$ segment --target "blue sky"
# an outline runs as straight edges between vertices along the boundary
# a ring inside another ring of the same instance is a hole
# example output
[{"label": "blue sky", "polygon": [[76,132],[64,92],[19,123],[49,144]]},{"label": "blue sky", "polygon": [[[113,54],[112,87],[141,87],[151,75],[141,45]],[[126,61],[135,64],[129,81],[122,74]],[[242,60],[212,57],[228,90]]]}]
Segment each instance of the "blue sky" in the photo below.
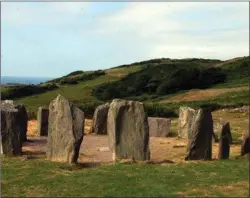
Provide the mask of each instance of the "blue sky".
[{"label": "blue sky", "polygon": [[76,70],[97,70],[149,59],[166,57],[167,58],[211,58],[224,60],[236,57],[249,55],[249,2],[163,2],[159,3],[147,2],[138,3],[134,2],[62,2],[2,2],[1,13],[1,76],[8,76],[59,77]]}]

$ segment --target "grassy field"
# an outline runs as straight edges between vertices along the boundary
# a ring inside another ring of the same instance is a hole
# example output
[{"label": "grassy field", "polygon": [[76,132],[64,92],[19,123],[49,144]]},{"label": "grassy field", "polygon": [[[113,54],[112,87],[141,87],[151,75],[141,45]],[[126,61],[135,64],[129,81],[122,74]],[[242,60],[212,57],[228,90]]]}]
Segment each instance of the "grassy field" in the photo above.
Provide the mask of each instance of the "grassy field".
[{"label": "grassy field", "polygon": [[72,196],[91,197],[103,196],[108,197],[181,197],[190,196],[209,197],[213,196],[242,197],[249,197],[249,160],[245,159],[238,159],[204,162],[190,162],[182,164],[128,164],[104,165],[94,168],[88,168],[87,164],[71,165],[50,162],[42,160],[23,160],[19,158],[2,158],[1,192],[3,197],[37,197],[55,197],[59,196],[68,197]]},{"label": "grassy field", "polygon": [[[206,106],[213,107],[213,109],[232,107],[237,107],[245,105],[249,105],[249,78],[246,71],[246,66],[242,66],[242,62],[247,61],[244,59],[237,59],[232,61],[226,62],[220,65],[230,78],[225,83],[214,85],[212,88],[199,90],[198,89],[188,90],[180,90],[174,93],[162,96],[158,95],[150,95],[144,94],[137,96],[129,96],[127,99],[142,101],[146,104],[157,104],[159,107],[152,106],[150,110],[153,116],[158,116],[173,115],[173,111],[177,112],[179,107],[184,105],[196,108]],[[125,67],[118,67],[105,70],[106,75],[100,76],[92,80],[81,82],[75,85],[61,85],[58,89],[35,95],[15,99],[16,102],[25,104],[29,113],[29,117],[33,119],[36,117],[36,113],[39,106],[43,106],[48,107],[49,104],[59,93],[69,100],[73,102],[82,109],[85,113],[89,115],[88,118],[91,118],[93,112],[96,107],[97,106],[105,102],[97,99],[93,94],[93,89],[102,84],[121,80],[122,78],[131,73],[137,72],[144,69],[145,64],[136,65]],[[169,112],[164,113],[167,106],[171,114],[167,113]],[[2,93],[8,89],[1,89]],[[157,111],[164,112],[158,114]],[[163,108],[160,111],[159,108]]]},{"label": "grassy field", "polygon": [[158,102],[163,103],[175,102],[188,101],[200,101],[206,99],[213,99],[217,97],[217,96],[220,97],[226,94],[226,96],[229,96],[232,91],[234,94],[241,91],[249,91],[249,86],[239,86],[241,87],[227,88],[213,88],[201,90],[199,89],[190,90],[186,91],[182,94],[182,93],[175,94],[174,96],[168,96],[165,101],[164,98],[164,97]]},{"label": "grassy field", "polygon": [[86,103],[90,103],[99,102],[92,94],[92,91],[95,86],[108,82],[110,82],[118,80],[129,73],[138,71],[142,67],[136,66],[134,67],[124,68],[116,69],[118,68],[112,69],[110,69],[106,70],[106,75],[99,77],[95,79],[84,82],[80,82],[79,84],[75,85],[70,85],[62,86],[58,89],[51,91],[46,92],[41,94],[29,96],[14,100],[18,103],[21,103],[26,105],[29,112],[34,112],[35,114],[39,106],[49,107],[48,106],[51,100],[55,99],[58,94],[60,94],[67,98],[69,100],[73,102],[77,105],[80,106]]},{"label": "grassy field", "polygon": [[[25,160],[22,158],[8,158],[2,157],[1,192],[3,197],[18,197],[22,196],[29,197],[55,197],[60,196],[67,197],[71,196],[92,197],[100,196],[113,197],[181,197],[192,196],[209,197],[213,196],[224,197],[249,197],[249,160],[237,157],[239,150],[240,139],[242,134],[249,126],[249,114],[246,112],[231,112],[227,110],[217,110],[212,112],[215,127],[219,122],[219,119],[222,118],[230,122],[234,142],[232,150],[238,151],[230,160],[218,160],[206,162],[190,162],[170,164],[129,164],[103,165],[98,167],[92,168],[87,164],[70,165],[50,162],[43,159],[35,159]],[[214,110],[218,108],[239,107],[244,105],[249,106],[248,76],[239,76],[238,81],[229,81],[223,84],[219,84],[209,89],[203,90],[191,90],[187,91],[181,90],[175,93],[163,96],[143,95],[129,98],[132,99],[142,101],[147,105],[153,104],[152,111],[158,111],[159,114],[167,109],[177,112],[180,106],[190,106],[196,108],[203,106],[207,106],[214,107]],[[106,75],[74,85],[65,85],[56,90],[46,92],[38,95],[29,96],[14,100],[17,102],[25,104],[29,112],[35,113],[39,106],[48,106],[49,102],[55,98],[57,94],[61,94],[79,106],[86,108],[86,106],[95,107],[95,105],[103,102],[96,99],[92,94],[92,90],[98,85],[105,83],[119,80],[130,73],[139,71],[143,67],[139,66],[127,67],[114,68],[106,70]],[[176,136],[178,122],[178,118],[172,118],[171,132]],[[238,77],[233,64],[229,72],[234,79]],[[165,147],[166,144],[161,144],[158,148]]]}]

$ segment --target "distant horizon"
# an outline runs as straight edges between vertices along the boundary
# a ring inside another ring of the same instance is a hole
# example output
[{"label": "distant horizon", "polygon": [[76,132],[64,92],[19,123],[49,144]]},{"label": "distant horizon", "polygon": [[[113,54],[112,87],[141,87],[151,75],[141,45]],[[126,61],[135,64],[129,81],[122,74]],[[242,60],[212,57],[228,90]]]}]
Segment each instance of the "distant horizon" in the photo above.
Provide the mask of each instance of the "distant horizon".
[{"label": "distant horizon", "polygon": [[80,70],[86,71],[110,68],[125,64],[163,57],[174,59],[182,59],[188,57],[225,60],[249,55],[249,2],[244,2],[1,2],[1,75],[6,76],[39,76],[43,77],[52,76],[61,77],[73,71]]},{"label": "distant horizon", "polygon": [[27,76],[23,77],[25,76],[1,76],[1,85],[14,84],[25,84],[30,85],[28,84],[33,84],[37,85],[37,84],[45,82],[56,78],[54,77],[40,77],[30,76],[32,77]]},{"label": "distant horizon", "polygon": [[[97,70],[102,70],[109,69],[115,67],[117,67],[123,65],[127,65],[132,64],[136,62],[139,62],[155,59],[205,59],[216,60],[225,61],[238,58],[248,57],[250,55],[246,55],[244,56],[239,56],[228,59],[222,60],[223,59],[207,58],[195,57],[179,58],[171,58],[167,57],[155,58],[143,60],[135,61],[135,62],[125,63],[118,65],[113,66],[106,68],[102,69],[102,68],[97,69],[99,68],[95,69]],[[1,79],[2,77],[6,77],[23,78],[40,78],[44,79],[44,78],[48,79],[52,79],[59,78],[70,73],[78,70],[85,71],[94,71],[92,70],[86,70],[80,69],[76,69],[76,70],[68,72],[61,76],[22,76],[6,75],[2,75],[1,73]]]}]

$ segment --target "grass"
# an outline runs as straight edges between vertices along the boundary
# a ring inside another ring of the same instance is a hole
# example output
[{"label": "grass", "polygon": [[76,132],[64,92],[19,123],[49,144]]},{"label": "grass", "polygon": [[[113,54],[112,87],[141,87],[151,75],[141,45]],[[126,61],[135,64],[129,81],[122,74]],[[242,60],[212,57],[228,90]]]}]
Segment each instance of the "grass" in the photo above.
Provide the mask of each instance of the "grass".
[{"label": "grass", "polygon": [[177,111],[180,106],[189,106],[195,108],[205,107],[209,107],[213,110],[225,108],[240,107],[246,105],[248,106],[249,104],[249,92],[248,90],[244,90],[242,91],[238,91],[221,94],[221,95],[208,99],[205,97],[204,96],[204,100],[194,101],[189,101],[173,102],[169,102],[165,100],[158,102],[161,103],[163,105],[168,106],[168,108],[172,109],[176,111]]},{"label": "grass", "polygon": [[227,110],[225,111],[220,110],[212,112],[214,124],[215,126],[218,125],[219,121],[220,117],[221,118],[230,122],[230,126],[232,135],[233,136],[233,140],[238,140],[242,135],[249,127],[249,113],[245,112],[231,112]]},{"label": "grass", "polygon": [[182,93],[180,92],[160,98],[157,98],[156,100],[161,102],[162,103],[174,102],[189,101],[198,101],[206,99],[215,99],[216,97],[218,98],[226,94],[226,96],[230,95],[229,93],[233,92],[235,93],[241,91],[249,90],[249,86],[241,86],[243,87],[225,88],[218,88],[200,89],[195,89],[183,91]]},{"label": "grass", "polygon": [[106,73],[111,76],[119,77],[120,78],[125,76],[129,74],[129,73],[133,73],[141,70],[142,68],[142,66],[138,65],[134,65],[136,66],[129,67],[113,68],[106,70]]},{"label": "grass", "polygon": [[103,83],[109,81],[117,80],[118,78],[114,76],[105,75],[100,77],[93,80],[91,80],[74,85],[63,86],[56,90],[47,92],[42,94],[30,96],[15,100],[18,103],[22,103],[26,105],[28,109],[28,111],[35,112],[36,112],[39,106],[43,106],[48,107],[49,104],[51,100],[55,99],[58,94],[60,94],[67,98],[68,100],[79,103],[80,104],[85,102],[96,101],[96,99],[92,94],[92,90],[95,86]]},{"label": "grass", "polygon": [[22,160],[19,158],[2,158],[2,174],[1,178],[2,194],[3,197],[14,197],[27,196],[53,197],[62,196],[67,197],[71,196],[92,197],[100,196],[105,197],[169,197],[192,196],[218,196],[249,197],[249,161],[246,159],[238,159],[204,162],[197,163],[193,162],[182,164],[166,164],[165,166],[157,164],[134,164],[126,165],[122,164],[110,165],[105,165],[95,168],[86,168],[82,165],[75,166],[58,163],[54,163],[42,160]]},{"label": "grass", "polygon": [[48,107],[49,104],[51,100],[55,99],[58,94],[62,95],[83,109],[88,107],[89,106],[85,104],[87,103],[91,103],[88,105],[92,106],[94,102],[95,103],[100,103],[100,101],[95,98],[92,94],[92,89],[98,85],[108,82],[114,81],[118,80],[129,73],[139,71],[141,68],[141,66],[137,66],[133,67],[123,68],[116,69],[110,69],[106,70],[107,74],[96,78],[92,80],[90,80],[83,82],[79,82],[78,84],[74,85],[70,85],[62,86],[58,89],[40,94],[34,95],[29,96],[14,100],[18,103],[21,103],[25,105],[32,118],[34,118],[38,108],[39,107],[41,106]]},{"label": "grass", "polygon": [[[143,101],[146,104],[153,104],[152,108],[150,108],[150,115],[159,116],[173,115],[173,111],[177,113],[180,106],[188,106],[196,108],[205,106],[212,107],[213,110],[223,108],[239,107],[245,105],[249,105],[249,90],[246,90],[247,88],[249,78],[246,71],[247,65],[241,66],[242,62],[238,62],[234,63],[226,64],[221,68],[232,78],[223,84],[218,84],[212,88],[216,94],[205,94],[210,91],[211,89],[203,90],[202,94],[196,97],[192,97],[192,101],[183,101],[184,99],[191,100],[189,96],[191,94],[193,96],[200,90],[179,90],[178,92],[163,96],[151,95],[146,94],[127,98],[128,99]],[[49,103],[59,94],[63,95],[69,100],[73,102],[84,111],[89,118],[91,118],[93,112],[96,107],[104,102],[97,99],[92,93],[93,89],[97,86],[109,82],[117,81],[129,74],[135,72],[142,70],[145,66],[141,65],[133,65],[135,66],[127,67],[113,68],[105,70],[106,75],[101,76],[94,79],[79,83],[75,85],[70,85],[62,86],[58,89],[40,94],[25,97],[14,100],[18,103],[23,103],[27,108],[30,118],[35,119],[38,107],[41,106],[48,107]],[[245,89],[241,91],[233,91],[233,90]],[[227,89],[220,89],[224,87],[230,87]],[[3,88],[2,92],[8,90]],[[231,93],[222,93],[225,91]],[[246,61],[245,59],[240,61]]]}]

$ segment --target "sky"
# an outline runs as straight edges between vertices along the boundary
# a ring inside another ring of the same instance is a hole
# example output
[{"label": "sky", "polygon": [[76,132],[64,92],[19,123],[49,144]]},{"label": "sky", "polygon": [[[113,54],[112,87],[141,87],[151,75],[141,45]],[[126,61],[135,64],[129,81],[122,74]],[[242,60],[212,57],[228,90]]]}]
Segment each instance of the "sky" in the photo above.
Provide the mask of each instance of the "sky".
[{"label": "sky", "polygon": [[207,58],[224,60],[249,55],[249,2],[244,2],[117,2],[1,2],[1,76],[50,77],[59,77],[80,69],[85,71],[111,68],[119,65],[157,58]]}]

